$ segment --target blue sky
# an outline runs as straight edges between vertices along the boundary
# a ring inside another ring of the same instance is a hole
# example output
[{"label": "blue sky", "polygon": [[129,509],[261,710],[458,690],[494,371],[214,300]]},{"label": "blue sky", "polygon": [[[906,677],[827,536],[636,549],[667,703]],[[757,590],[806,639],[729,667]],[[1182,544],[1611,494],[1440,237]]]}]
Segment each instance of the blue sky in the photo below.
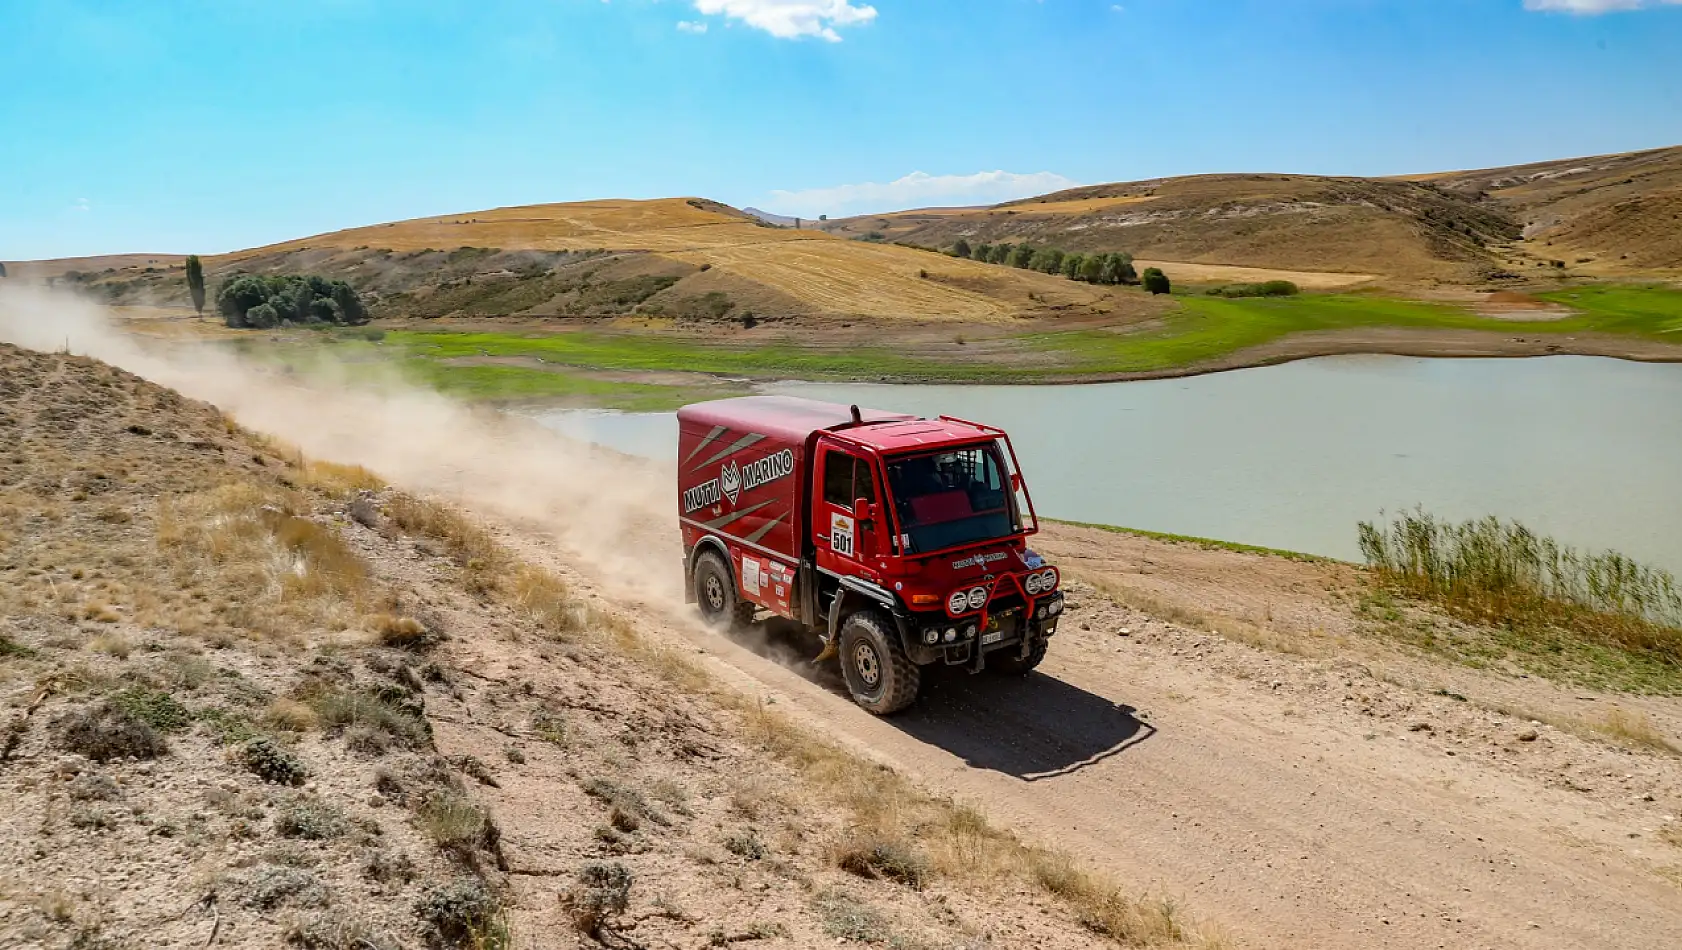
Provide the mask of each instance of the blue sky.
[{"label": "blue sky", "polygon": [[152,0],[0,0],[0,260],[136,251],[215,253],[383,220],[545,201],[696,195],[803,216],[1000,200],[1066,185],[1213,171],[1385,174],[1494,165],[1682,143],[1682,0],[1030,0]]}]

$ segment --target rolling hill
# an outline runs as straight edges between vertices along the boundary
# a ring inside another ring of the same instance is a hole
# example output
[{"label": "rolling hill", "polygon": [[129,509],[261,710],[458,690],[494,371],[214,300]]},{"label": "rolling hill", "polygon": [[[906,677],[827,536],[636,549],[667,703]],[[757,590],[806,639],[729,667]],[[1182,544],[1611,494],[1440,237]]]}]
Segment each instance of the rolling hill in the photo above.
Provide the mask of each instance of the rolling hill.
[{"label": "rolling hill", "polygon": [[[1024,271],[975,263],[921,249],[840,238],[823,232],[776,227],[714,201],[675,198],[649,201],[606,201],[514,207],[374,225],[204,259],[211,284],[231,273],[312,273],[347,280],[374,300],[370,308],[377,316],[641,316],[681,322],[851,318],[982,323],[1073,313],[1098,315],[1151,308],[1138,294]],[[183,302],[180,269],[97,274],[83,282],[113,303]]]},{"label": "rolling hill", "polygon": [[1682,275],[1682,147],[1522,166],[1380,179],[1276,174],[1201,175],[1089,186],[981,209],[935,209],[856,217],[829,223],[829,232],[948,248],[962,237],[971,243],[1032,241],[1078,251],[1126,250],[1143,260],[1378,275],[1399,282],[1479,282],[1571,270],[1591,275]]}]

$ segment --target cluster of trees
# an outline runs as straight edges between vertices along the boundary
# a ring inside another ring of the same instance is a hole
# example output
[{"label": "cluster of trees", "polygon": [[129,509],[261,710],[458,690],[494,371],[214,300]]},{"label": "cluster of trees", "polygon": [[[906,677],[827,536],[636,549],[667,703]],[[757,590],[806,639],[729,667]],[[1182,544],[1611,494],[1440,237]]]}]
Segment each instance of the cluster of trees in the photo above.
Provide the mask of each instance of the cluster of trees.
[{"label": "cluster of trees", "polygon": [[989,263],[1013,266],[1091,283],[1112,285],[1138,283],[1139,277],[1134,267],[1132,256],[1124,252],[1088,255],[1066,252],[1058,248],[1037,246],[1027,243],[981,244],[973,247],[961,238],[952,249],[953,256]]},{"label": "cluster of trees", "polygon": [[355,325],[366,324],[369,318],[355,290],[347,283],[315,276],[279,276],[237,275],[225,282],[217,292],[216,307],[229,328],[269,329],[285,323]]}]

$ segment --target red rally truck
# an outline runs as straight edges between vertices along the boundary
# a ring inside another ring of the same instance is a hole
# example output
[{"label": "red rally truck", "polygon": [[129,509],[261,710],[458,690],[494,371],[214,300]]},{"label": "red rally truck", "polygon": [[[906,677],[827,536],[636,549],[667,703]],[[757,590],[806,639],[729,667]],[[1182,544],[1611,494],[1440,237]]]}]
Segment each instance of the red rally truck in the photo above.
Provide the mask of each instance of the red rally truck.
[{"label": "red rally truck", "polygon": [[1010,441],[1001,429],[948,417],[930,419],[790,397],[755,396],[692,404],[679,411],[678,492],[688,597],[711,626],[746,625],[760,609],[795,621],[815,631],[824,646],[818,661],[836,658],[856,703],[884,716],[909,706],[918,694],[922,667],[939,664],[1023,674],[1040,664],[1064,608],[1058,573],[1026,545],[1039,526]]}]

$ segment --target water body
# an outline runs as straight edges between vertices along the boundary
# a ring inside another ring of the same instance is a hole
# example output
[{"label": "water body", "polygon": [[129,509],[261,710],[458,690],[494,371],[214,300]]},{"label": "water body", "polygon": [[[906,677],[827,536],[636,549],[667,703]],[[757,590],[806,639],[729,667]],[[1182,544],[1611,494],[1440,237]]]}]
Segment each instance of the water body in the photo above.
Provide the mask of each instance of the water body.
[{"label": "water body", "polygon": [[[1645,364],[1591,357],[1444,360],[1373,356],[1325,358],[1183,379],[1070,386],[998,386],[777,384],[770,391],[927,415],[950,414],[998,424],[1011,433],[1041,515],[1217,538],[1358,560],[1355,523],[1417,504],[1451,519],[1497,513],[1581,547],[1612,548],[1682,574],[1682,365]],[[646,457],[669,461],[676,451],[674,416],[567,411],[541,417],[560,431]]]}]

